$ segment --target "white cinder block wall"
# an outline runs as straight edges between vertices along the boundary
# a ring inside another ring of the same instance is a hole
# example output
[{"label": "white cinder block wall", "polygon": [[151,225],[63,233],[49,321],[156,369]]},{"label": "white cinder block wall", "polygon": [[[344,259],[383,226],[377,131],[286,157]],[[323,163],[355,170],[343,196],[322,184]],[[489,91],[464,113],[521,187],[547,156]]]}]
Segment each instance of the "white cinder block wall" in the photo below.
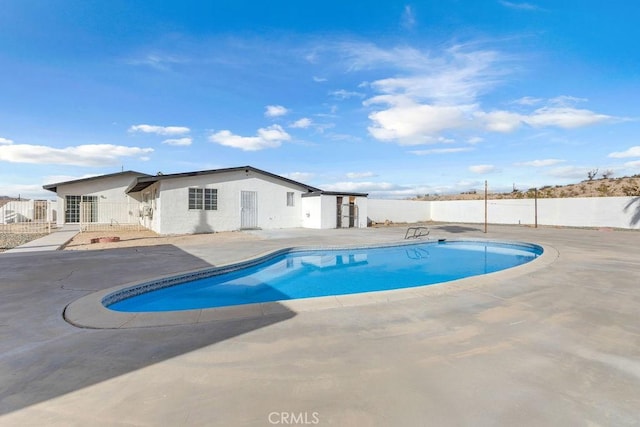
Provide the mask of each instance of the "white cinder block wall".
[{"label": "white cinder block wall", "polygon": [[549,225],[583,226],[590,227],[608,227],[640,229],[640,197],[604,197],[600,198],[543,199],[538,199],[538,224]]},{"label": "white cinder block wall", "polygon": [[[572,198],[538,199],[538,225],[586,227],[609,227],[635,229],[640,229],[640,197],[597,197],[592,198]],[[387,219],[394,222],[422,222],[431,220],[437,222],[484,223],[485,204],[484,200],[461,201],[418,201],[369,199],[369,218],[376,222],[383,222]],[[497,200],[488,200],[487,207],[488,222],[495,224],[535,224],[535,201],[531,199],[499,199]]]},{"label": "white cinder block wall", "polygon": [[366,197],[357,197],[355,202],[358,207],[358,219],[357,228],[366,228],[368,225],[368,209],[369,199]]},{"label": "white cinder block wall", "polygon": [[429,221],[431,216],[430,211],[430,203],[424,201],[376,199],[368,199],[368,216],[371,221],[378,223],[383,223],[387,220],[394,222],[403,222],[412,223]]}]

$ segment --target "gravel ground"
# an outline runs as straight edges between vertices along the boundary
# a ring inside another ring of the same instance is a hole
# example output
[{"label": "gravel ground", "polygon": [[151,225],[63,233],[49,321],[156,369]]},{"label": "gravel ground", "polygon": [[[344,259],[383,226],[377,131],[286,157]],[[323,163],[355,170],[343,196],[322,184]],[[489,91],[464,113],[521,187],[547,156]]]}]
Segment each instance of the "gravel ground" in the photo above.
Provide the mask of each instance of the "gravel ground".
[{"label": "gravel ground", "polygon": [[46,235],[46,233],[42,234],[32,233],[10,233],[0,232],[0,252],[19,246],[33,240],[37,239]]}]

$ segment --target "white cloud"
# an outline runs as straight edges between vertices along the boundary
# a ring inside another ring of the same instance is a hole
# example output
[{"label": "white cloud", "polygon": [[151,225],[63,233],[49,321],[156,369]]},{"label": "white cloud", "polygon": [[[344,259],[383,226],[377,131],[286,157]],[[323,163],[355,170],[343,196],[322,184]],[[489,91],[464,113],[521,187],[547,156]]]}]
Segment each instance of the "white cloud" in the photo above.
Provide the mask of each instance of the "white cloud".
[{"label": "white cloud", "polygon": [[607,115],[594,113],[593,111],[568,107],[544,107],[534,111],[534,113],[524,118],[524,121],[528,124],[535,127],[552,126],[569,129],[586,126],[606,121],[612,120],[614,118]]},{"label": "white cloud", "polygon": [[369,86],[385,94],[405,94],[419,100],[468,102],[497,84],[501,77],[509,72],[506,59],[496,51],[488,50],[470,50],[466,45],[456,45],[444,50],[440,55],[435,55],[431,52],[408,47],[399,47],[388,49],[381,48],[371,43],[342,43],[337,46],[349,71],[367,70],[376,67],[386,68],[391,67],[398,70],[398,77],[382,79],[371,82]]},{"label": "white cloud", "polygon": [[377,175],[373,172],[350,172],[346,174],[346,177],[350,179],[359,179],[363,178],[376,177]]},{"label": "white cloud", "polygon": [[516,163],[517,166],[521,166],[542,167],[551,166],[560,163],[564,162],[564,160],[556,159],[545,159],[541,160],[536,160],[525,162]]},{"label": "white cloud", "polygon": [[308,118],[301,118],[290,125],[289,127],[294,128],[307,128],[312,125],[312,120]]},{"label": "white cloud", "polygon": [[190,61],[185,58],[159,53],[150,53],[140,57],[127,60],[126,63],[130,65],[142,65],[151,67],[157,70],[165,71],[170,69],[172,65],[176,64],[180,64],[185,63]]},{"label": "white cloud", "polygon": [[479,111],[475,113],[475,117],[479,119],[486,130],[503,133],[512,132],[521,126],[523,120],[523,116],[519,114],[506,111],[494,111],[487,113]]},{"label": "white cloud", "polygon": [[579,103],[589,101],[585,98],[580,98],[568,95],[562,95],[555,97],[548,100],[548,104],[558,107],[572,107]]},{"label": "white cloud", "polygon": [[537,6],[529,3],[518,3],[503,0],[499,1],[499,3],[508,8],[522,10],[527,10],[532,11],[539,10],[541,9]]},{"label": "white cloud", "polygon": [[515,131],[523,125],[521,124],[527,124],[533,127],[557,127],[568,129],[582,127],[613,120],[612,116],[594,113],[593,111],[568,107],[542,107],[527,115],[508,111],[493,111],[488,113],[480,111],[475,112],[474,115],[483,125],[484,129],[494,132],[506,133]]},{"label": "white cloud", "polygon": [[640,160],[636,160],[638,161],[633,161],[624,163],[624,166],[628,168],[640,168]]},{"label": "white cloud", "polygon": [[184,138],[171,139],[167,139],[161,142],[164,144],[176,146],[188,146],[192,144],[192,138],[190,137],[182,137]]},{"label": "white cloud", "polygon": [[0,145],[8,145],[13,144],[13,141],[9,139],[0,137]]},{"label": "white cloud", "polygon": [[324,190],[329,191],[359,192],[387,191],[401,189],[402,187],[396,184],[385,182],[339,182],[331,184],[326,184],[320,187]]},{"label": "white cloud", "polygon": [[240,149],[244,151],[256,151],[268,148],[275,148],[280,146],[283,141],[287,141],[291,139],[290,135],[279,125],[273,125],[266,128],[258,129],[257,136],[245,137],[232,134],[229,130],[225,130],[214,133],[209,137],[209,141],[226,146]]},{"label": "white cloud", "polygon": [[173,126],[161,126],[153,125],[141,124],[139,125],[134,125],[129,128],[129,132],[134,132],[151,133],[164,136],[171,136],[182,135],[190,132],[190,129],[187,127]]},{"label": "white cloud", "polygon": [[456,182],[454,187],[451,187],[451,189],[463,189],[460,191],[464,191],[466,190],[480,188],[478,187],[484,186],[482,181],[476,180],[470,180],[466,179],[468,180],[461,180]]},{"label": "white cloud", "polygon": [[342,100],[348,99],[354,97],[360,98],[364,98],[366,94],[359,92],[351,91],[343,90],[345,89],[341,89],[339,90],[333,91],[328,94],[332,96],[335,98]]},{"label": "white cloud", "polygon": [[466,114],[472,107],[463,105],[455,106],[417,104],[407,97],[399,96],[381,96],[367,100],[366,105],[381,104],[390,105],[387,109],[370,113],[369,118],[374,124],[368,128],[371,135],[378,140],[387,141],[395,141],[402,145],[416,145],[437,142],[439,133],[447,129],[458,128],[467,125]]},{"label": "white cloud", "polygon": [[527,106],[532,106],[540,103],[544,100],[541,98],[536,98],[528,96],[526,96],[512,102],[513,104],[517,104]]},{"label": "white cloud", "polygon": [[113,144],[92,144],[61,148],[55,148],[47,146],[20,144],[12,144],[2,148],[0,152],[0,161],[4,161],[16,163],[47,164],[73,165],[76,166],[101,166],[118,164],[121,158],[126,157],[140,157],[153,152],[153,148],[145,148],[111,145]]},{"label": "white cloud", "polygon": [[372,45],[361,45],[358,51],[351,52],[351,65],[357,67],[371,66],[378,63],[383,65],[390,64],[404,71],[404,76],[381,79],[372,82],[369,86],[381,94],[364,101],[364,105],[375,110],[368,115],[373,124],[368,130],[373,137],[380,140],[397,142],[401,145],[414,145],[432,142],[444,130],[469,127],[473,125],[473,113],[478,111],[477,97],[497,84],[507,67],[498,67],[497,64],[505,62],[497,52],[486,50],[467,51],[464,46],[458,45],[446,50],[438,57],[426,52],[408,48],[398,48],[390,50],[384,50]]},{"label": "white cloud", "polygon": [[467,143],[472,144],[477,144],[484,141],[484,138],[480,137],[472,137],[467,140]]},{"label": "white cloud", "polygon": [[587,179],[587,173],[592,169],[584,167],[567,166],[563,167],[554,168],[547,173],[552,176],[557,178],[572,179]]},{"label": "white cloud", "polygon": [[613,158],[621,158],[636,157],[640,157],[640,146],[633,146],[628,149],[624,151],[620,152],[613,152],[608,155],[608,157]]},{"label": "white cloud", "polygon": [[325,78],[314,76],[313,79],[315,82],[322,83],[320,82],[325,82],[329,79]]},{"label": "white cloud", "polygon": [[[452,104],[466,103],[473,102],[480,95],[498,84],[500,80],[508,71],[506,64],[499,68],[498,64],[506,62],[497,52],[488,50],[466,51],[464,46],[458,45],[446,50],[440,57],[434,57],[427,53],[413,50],[409,51],[403,50],[390,52],[391,56],[397,61],[394,65],[405,71],[406,77],[397,77],[382,79],[372,82],[371,86],[382,93],[391,94],[404,94],[416,100]],[[412,61],[407,64],[403,61]]]},{"label": "white cloud", "polygon": [[[478,49],[472,50],[469,46],[457,45],[436,54],[411,48],[382,49],[372,44],[352,43],[341,46],[347,65],[351,71],[364,69],[393,67],[398,70],[396,76],[374,80],[368,86],[378,94],[364,101],[363,106],[372,108],[369,117],[372,122],[368,132],[378,140],[395,142],[401,145],[412,145],[432,143],[443,131],[465,129],[482,129],[487,131],[505,133],[514,131],[525,125],[533,127],[555,127],[570,129],[616,120],[611,116],[584,109],[574,108],[575,104],[587,100],[564,95],[546,100],[546,104],[529,113],[504,110],[485,111],[480,108],[479,98],[501,83],[512,70],[509,57],[495,51]],[[524,97],[512,103],[530,107],[545,102],[542,98]]]},{"label": "white cloud", "polygon": [[443,137],[439,137],[438,136],[437,141],[444,144],[451,144],[456,142],[456,140],[454,139]]},{"label": "white cloud", "polygon": [[264,115],[267,117],[278,117],[286,115],[289,111],[288,109],[282,106],[278,105],[269,105],[265,107],[265,111]]},{"label": "white cloud", "polygon": [[312,64],[314,64],[318,63],[319,57],[318,52],[316,51],[312,51],[305,55],[304,54],[304,59],[308,62]]},{"label": "white cloud", "polygon": [[411,6],[409,5],[405,5],[401,19],[402,25],[405,29],[410,30],[414,28],[416,24],[416,20],[414,12]]},{"label": "white cloud", "polygon": [[[335,127],[335,124],[331,123],[326,123],[322,124],[316,123],[312,123],[314,127],[315,130],[319,133],[324,133],[326,130],[331,129]],[[332,135],[327,136],[332,138]]]},{"label": "white cloud", "polygon": [[293,173],[282,174],[282,176],[290,179],[296,181],[304,183],[305,182],[311,179],[315,176],[315,174],[306,172],[291,172]]},{"label": "white cloud", "polygon": [[474,165],[469,167],[469,171],[474,172],[472,173],[483,174],[490,173],[496,171],[496,167],[493,165],[481,164],[483,165]]},{"label": "white cloud", "polygon": [[474,149],[470,147],[460,147],[456,148],[444,148],[436,149],[418,150],[410,151],[410,153],[417,155],[443,154],[455,153],[472,151]]},{"label": "white cloud", "polygon": [[44,190],[41,185],[33,184],[19,184],[2,182],[0,185],[0,195],[13,197],[17,197],[19,196],[24,199],[55,199],[55,194],[47,190]]}]

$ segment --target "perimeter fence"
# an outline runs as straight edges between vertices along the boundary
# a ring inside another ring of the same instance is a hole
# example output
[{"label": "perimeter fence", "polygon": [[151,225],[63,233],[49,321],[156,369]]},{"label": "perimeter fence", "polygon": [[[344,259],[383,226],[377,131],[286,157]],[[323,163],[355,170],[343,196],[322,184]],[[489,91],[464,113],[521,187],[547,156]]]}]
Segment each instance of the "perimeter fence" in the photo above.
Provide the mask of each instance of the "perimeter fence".
[{"label": "perimeter fence", "polygon": [[46,200],[11,200],[0,206],[0,232],[9,233],[32,233],[37,234],[50,233],[56,226],[57,219],[56,204],[54,201]]}]

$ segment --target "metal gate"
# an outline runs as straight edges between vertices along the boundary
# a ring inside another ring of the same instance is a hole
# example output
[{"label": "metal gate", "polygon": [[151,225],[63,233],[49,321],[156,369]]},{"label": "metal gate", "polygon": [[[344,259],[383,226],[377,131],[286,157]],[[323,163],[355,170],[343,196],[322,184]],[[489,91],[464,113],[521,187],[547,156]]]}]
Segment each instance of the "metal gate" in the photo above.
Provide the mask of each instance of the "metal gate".
[{"label": "metal gate", "polygon": [[258,224],[257,217],[257,192],[253,191],[241,191],[241,229],[253,229],[257,228]]},{"label": "metal gate", "polygon": [[342,204],[339,210],[342,216],[341,220],[340,220],[338,228],[345,227],[354,228],[352,227],[357,227],[358,221],[358,206],[353,203],[346,204]]}]

